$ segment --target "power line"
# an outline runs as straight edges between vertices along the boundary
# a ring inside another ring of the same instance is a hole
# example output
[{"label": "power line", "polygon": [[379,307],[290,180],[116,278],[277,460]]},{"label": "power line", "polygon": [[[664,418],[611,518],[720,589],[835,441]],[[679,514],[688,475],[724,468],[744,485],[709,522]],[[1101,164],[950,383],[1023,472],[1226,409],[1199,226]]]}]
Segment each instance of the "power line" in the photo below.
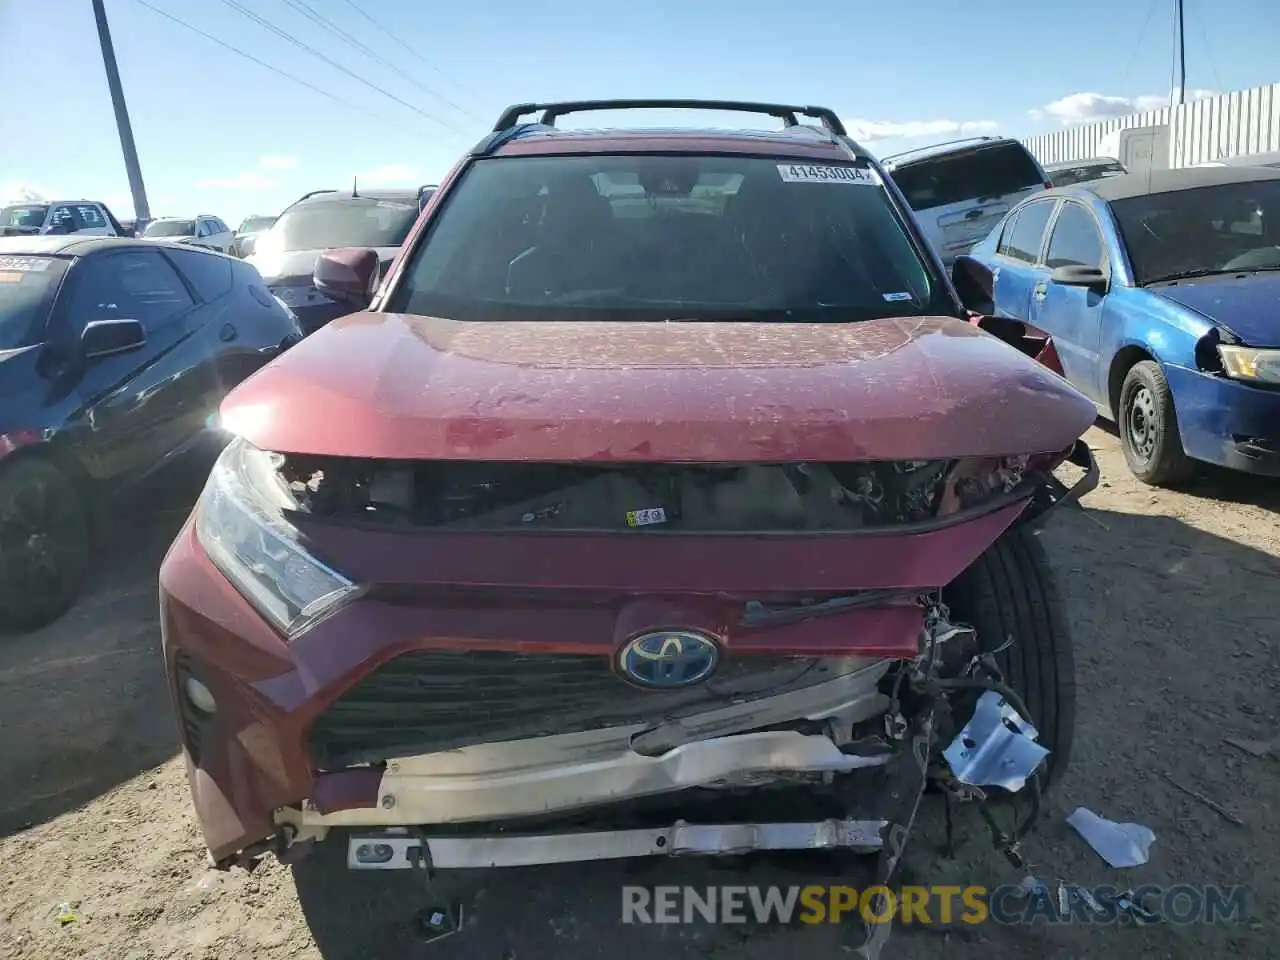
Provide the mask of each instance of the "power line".
[{"label": "power line", "polygon": [[1148,10],[1134,46],[1131,51],[1129,61],[1121,81],[1119,92],[1123,97],[1126,86],[1140,50],[1143,40],[1150,25],[1159,0],[1150,0]]},{"label": "power line", "polygon": [[1200,35],[1201,44],[1204,49],[1208,64],[1218,90],[1223,92],[1225,89],[1217,69],[1212,47],[1209,41],[1208,31],[1198,12],[1192,6],[1192,16],[1195,21],[1195,26]]},{"label": "power line", "polygon": [[289,5],[315,23],[359,50],[371,59],[402,77],[410,83],[462,114],[481,123],[486,122],[445,97],[437,91],[421,83],[412,76],[374,50],[318,12],[305,0],[283,0]]},{"label": "power line", "polygon": [[[394,32],[377,21],[354,0],[345,0],[345,2],[369,23],[437,74],[444,80],[460,90],[464,89],[455,82],[419,52],[408,45]],[[468,111],[462,111],[468,115],[480,121],[474,114]]]},{"label": "power line", "polygon": [[369,81],[268,21],[251,11],[235,0],[221,0],[225,5],[247,17],[293,45],[309,53],[362,84],[435,123],[449,129],[449,125],[424,110]]},{"label": "power line", "polygon": [[135,0],[142,6],[240,56],[276,74],[302,86],[326,98],[359,112],[364,116],[373,118],[389,124],[392,122],[375,114],[371,114],[367,110],[280,69],[157,7],[145,0]]}]

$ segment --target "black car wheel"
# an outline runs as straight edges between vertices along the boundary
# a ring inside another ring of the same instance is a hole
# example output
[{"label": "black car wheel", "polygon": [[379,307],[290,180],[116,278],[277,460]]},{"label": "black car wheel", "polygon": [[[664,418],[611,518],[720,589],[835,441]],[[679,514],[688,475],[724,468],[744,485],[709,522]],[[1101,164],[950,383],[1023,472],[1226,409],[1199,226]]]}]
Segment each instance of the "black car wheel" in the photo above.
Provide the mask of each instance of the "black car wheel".
[{"label": "black car wheel", "polygon": [[0,467],[0,624],[9,628],[31,630],[56,620],[75,602],[88,563],[90,527],[86,506],[74,483],[53,464],[34,457],[25,457]]},{"label": "black car wheel", "polygon": [[1131,472],[1145,483],[1156,486],[1170,485],[1186,479],[1194,472],[1194,463],[1183,451],[1173,400],[1168,384],[1158,364],[1153,361],[1141,361],[1130,369],[1121,387],[1118,424],[1124,455]]},{"label": "black car wheel", "polygon": [[[975,629],[979,650],[989,652],[1004,649],[994,656],[1006,682],[1022,699],[1039,734],[1038,742],[1049,750],[1041,786],[1046,788],[1057,782],[1070,761],[1075,725],[1076,689],[1074,652],[1069,625],[1051,566],[1042,545],[1032,529],[1019,525],[1009,530],[942,592],[954,622],[966,624]],[[967,721],[977,696],[952,698],[956,731]]]}]

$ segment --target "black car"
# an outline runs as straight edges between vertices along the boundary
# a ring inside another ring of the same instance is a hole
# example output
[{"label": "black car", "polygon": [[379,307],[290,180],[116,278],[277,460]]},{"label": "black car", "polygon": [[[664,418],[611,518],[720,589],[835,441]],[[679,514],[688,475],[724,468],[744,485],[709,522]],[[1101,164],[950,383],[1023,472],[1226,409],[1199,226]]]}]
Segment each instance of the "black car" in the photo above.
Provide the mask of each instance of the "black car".
[{"label": "black car", "polygon": [[0,624],[31,628],[56,619],[76,599],[102,505],[177,456],[218,435],[207,428],[225,392],[302,338],[296,317],[269,293],[257,270],[242,261],[206,250],[120,238],[65,236],[0,238]]},{"label": "black car", "polygon": [[284,210],[272,228],[258,235],[251,255],[245,259],[259,270],[274,293],[297,314],[306,333],[311,333],[332,320],[351,312],[351,306],[332,300],[314,288],[313,273],[318,256],[324,249],[339,247],[377,248],[385,274],[419,215],[424,203],[423,194],[433,188],[340,192],[326,189],[308,194]]}]

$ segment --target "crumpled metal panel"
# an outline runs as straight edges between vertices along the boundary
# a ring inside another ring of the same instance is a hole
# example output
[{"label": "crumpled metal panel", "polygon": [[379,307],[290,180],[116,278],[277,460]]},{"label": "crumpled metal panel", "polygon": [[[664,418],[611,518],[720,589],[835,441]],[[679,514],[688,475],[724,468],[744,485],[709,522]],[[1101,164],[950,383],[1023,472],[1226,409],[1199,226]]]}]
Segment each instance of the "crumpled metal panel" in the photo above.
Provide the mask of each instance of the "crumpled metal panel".
[{"label": "crumpled metal panel", "polygon": [[987,691],[979,698],[972,717],[943,754],[958,781],[975,786],[997,786],[1013,792],[1020,790],[1048,754],[1048,749],[1037,743],[1039,731],[997,692]]}]

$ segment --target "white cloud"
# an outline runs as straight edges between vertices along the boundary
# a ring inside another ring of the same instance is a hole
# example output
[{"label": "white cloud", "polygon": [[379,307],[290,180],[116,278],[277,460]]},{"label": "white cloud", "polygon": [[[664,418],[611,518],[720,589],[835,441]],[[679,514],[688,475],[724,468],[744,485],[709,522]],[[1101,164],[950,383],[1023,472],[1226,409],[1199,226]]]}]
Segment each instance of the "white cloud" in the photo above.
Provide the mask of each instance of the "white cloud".
[{"label": "white cloud", "polygon": [[276,185],[273,181],[257,171],[246,171],[229,178],[209,178],[198,180],[195,185],[197,189],[213,190],[254,191],[268,189]]},{"label": "white cloud", "polygon": [[4,204],[46,200],[53,196],[53,192],[43,186],[23,181],[2,181],[0,185],[0,204]]},{"label": "white cloud", "polygon": [[415,186],[420,184],[419,176],[416,170],[404,164],[388,164],[356,175],[357,186]]},{"label": "white cloud", "polygon": [[[1106,95],[1094,92],[1080,92],[1071,94],[1029,112],[1033,119],[1054,119],[1065,125],[1095,122],[1159,109],[1169,104],[1170,96],[1144,95],[1133,97]],[[1218,95],[1216,91],[1203,89],[1188,89],[1185,96],[1188,102]]]},{"label": "white cloud", "polygon": [[942,120],[895,122],[854,119],[845,121],[845,125],[853,139],[866,143],[883,140],[964,135],[975,135],[993,132],[998,128],[998,123],[988,120],[974,120],[966,121]]},{"label": "white cloud", "polygon": [[270,154],[259,157],[259,167],[263,169],[274,170],[291,170],[297,168],[297,158],[289,155]]}]

